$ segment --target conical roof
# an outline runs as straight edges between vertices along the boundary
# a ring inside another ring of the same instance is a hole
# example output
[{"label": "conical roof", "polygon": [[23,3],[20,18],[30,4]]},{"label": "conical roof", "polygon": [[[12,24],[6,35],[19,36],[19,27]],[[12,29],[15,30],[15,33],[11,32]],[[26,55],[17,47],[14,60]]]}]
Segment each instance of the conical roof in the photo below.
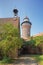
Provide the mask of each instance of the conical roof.
[{"label": "conical roof", "polygon": [[27,16],[23,19],[23,23],[22,21],[21,25],[24,23],[29,23],[31,25],[32,24]]}]

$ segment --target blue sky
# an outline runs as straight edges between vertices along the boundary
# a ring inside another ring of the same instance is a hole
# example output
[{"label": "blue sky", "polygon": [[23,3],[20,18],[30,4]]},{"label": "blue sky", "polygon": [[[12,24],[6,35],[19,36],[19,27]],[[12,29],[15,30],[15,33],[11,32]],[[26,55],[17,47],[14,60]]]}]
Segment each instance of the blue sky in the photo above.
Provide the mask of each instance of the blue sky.
[{"label": "blue sky", "polygon": [[28,16],[32,24],[31,31],[31,35],[37,34],[38,33],[43,32],[43,0],[0,0],[0,18],[7,18],[5,17],[9,18],[7,17],[13,17],[14,16],[13,13],[13,9],[16,8],[20,11],[19,12],[18,16],[20,16],[20,22],[22,23],[23,22],[23,18],[26,16]]}]

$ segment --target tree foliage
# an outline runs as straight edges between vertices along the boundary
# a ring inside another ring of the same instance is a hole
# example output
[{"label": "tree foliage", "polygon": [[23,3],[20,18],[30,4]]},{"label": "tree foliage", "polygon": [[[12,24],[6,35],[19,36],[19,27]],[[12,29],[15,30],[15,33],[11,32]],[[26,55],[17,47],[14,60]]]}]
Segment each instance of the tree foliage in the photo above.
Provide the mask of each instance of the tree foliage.
[{"label": "tree foliage", "polygon": [[38,45],[43,43],[43,36],[36,36],[38,37],[34,37],[33,39],[36,43],[35,44],[37,47]]},{"label": "tree foliage", "polygon": [[17,28],[16,28],[11,24],[4,24],[2,27],[2,29],[0,33],[0,48],[3,55],[5,56],[9,55],[9,53],[14,55],[14,54],[18,53],[14,50],[16,49],[17,51],[20,47],[21,49],[21,46],[23,42],[21,38],[19,36],[19,32]]}]

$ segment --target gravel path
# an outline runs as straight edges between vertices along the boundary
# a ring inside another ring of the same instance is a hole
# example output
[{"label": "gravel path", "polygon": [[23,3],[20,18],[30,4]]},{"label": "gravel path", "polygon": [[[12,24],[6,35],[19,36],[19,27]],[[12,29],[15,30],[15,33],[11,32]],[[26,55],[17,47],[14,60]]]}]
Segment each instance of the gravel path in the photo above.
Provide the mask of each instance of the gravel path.
[{"label": "gravel path", "polygon": [[18,61],[15,61],[15,65],[38,65],[35,59],[31,57],[27,56],[29,55],[26,56],[27,55],[23,56],[16,60]]},{"label": "gravel path", "polygon": [[31,57],[24,55],[26,56],[23,56],[15,60],[13,64],[4,64],[7,65],[38,65],[35,59]]}]

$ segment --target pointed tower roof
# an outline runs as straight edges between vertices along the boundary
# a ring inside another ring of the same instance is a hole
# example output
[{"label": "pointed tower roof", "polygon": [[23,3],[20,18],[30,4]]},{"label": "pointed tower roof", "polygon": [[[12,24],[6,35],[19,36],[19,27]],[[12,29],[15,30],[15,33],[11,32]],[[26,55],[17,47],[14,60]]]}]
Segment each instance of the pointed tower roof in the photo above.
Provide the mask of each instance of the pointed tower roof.
[{"label": "pointed tower roof", "polygon": [[24,23],[29,23],[31,26],[32,24],[27,16],[23,19],[23,23],[22,21],[21,25]]},{"label": "pointed tower roof", "polygon": [[25,21],[29,21],[29,18],[27,16],[22,20]]}]

